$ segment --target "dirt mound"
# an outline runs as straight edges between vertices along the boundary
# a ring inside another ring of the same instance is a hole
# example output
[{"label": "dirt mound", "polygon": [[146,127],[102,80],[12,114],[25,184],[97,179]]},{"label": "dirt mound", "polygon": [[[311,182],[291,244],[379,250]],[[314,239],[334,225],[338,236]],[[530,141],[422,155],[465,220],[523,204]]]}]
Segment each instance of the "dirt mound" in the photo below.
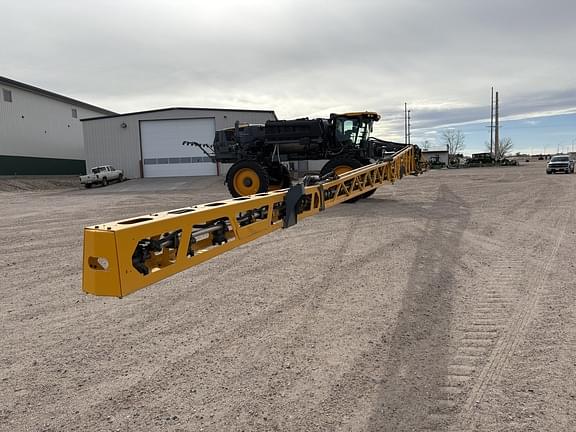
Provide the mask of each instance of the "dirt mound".
[{"label": "dirt mound", "polygon": [[52,190],[59,189],[77,189],[81,187],[77,176],[48,176],[42,177],[36,176],[0,177],[0,192],[36,191]]}]

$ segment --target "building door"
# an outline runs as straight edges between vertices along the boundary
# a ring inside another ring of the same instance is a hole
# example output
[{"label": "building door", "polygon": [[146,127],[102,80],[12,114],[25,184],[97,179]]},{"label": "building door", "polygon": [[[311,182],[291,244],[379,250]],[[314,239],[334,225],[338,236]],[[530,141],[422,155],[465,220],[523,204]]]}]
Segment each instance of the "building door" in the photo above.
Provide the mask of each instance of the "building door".
[{"label": "building door", "polygon": [[212,144],[215,136],[215,123],[214,118],[199,118],[201,119],[156,120],[140,121],[140,132],[144,177],[204,176],[217,174],[216,164],[198,148],[182,144],[183,141],[193,141],[204,144]]}]

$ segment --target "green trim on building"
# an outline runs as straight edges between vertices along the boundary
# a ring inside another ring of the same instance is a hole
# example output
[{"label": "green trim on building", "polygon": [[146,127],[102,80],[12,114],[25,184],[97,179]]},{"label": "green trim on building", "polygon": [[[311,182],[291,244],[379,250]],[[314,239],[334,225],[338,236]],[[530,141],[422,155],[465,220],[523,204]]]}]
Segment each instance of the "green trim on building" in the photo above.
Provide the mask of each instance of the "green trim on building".
[{"label": "green trim on building", "polygon": [[86,173],[85,160],[45,158],[18,156],[12,156],[0,155],[0,175],[80,175]]}]

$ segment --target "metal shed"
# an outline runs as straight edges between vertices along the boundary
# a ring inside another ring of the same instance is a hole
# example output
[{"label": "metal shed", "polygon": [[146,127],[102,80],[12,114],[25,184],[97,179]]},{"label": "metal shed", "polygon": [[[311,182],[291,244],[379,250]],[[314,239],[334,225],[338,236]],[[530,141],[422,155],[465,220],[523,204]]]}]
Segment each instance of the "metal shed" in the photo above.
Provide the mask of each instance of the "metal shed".
[{"label": "metal shed", "polygon": [[83,174],[85,166],[81,119],[105,115],[117,114],[99,107],[21,82],[0,76],[0,175],[58,175]]},{"label": "metal shed", "polygon": [[233,127],[236,121],[244,123],[263,124],[268,120],[277,120],[273,110],[245,110],[202,108],[168,108],[86,119],[82,119],[87,170],[93,166],[109,164],[124,170],[125,175],[130,178],[149,177],[163,177],[213,175],[222,174],[219,167],[198,148],[182,145],[182,141],[195,141],[201,143],[212,143],[216,130]]},{"label": "metal shed", "polygon": [[449,166],[449,154],[447,146],[445,147],[431,148],[422,150],[422,155],[425,160],[433,164],[438,165]]}]

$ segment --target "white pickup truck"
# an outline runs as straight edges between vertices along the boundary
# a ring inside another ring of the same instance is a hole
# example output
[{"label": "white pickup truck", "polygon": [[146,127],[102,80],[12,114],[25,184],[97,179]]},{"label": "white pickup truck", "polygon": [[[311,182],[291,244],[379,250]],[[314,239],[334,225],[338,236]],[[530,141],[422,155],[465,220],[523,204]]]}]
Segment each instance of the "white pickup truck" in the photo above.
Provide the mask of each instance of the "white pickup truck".
[{"label": "white pickup truck", "polygon": [[105,187],[111,181],[118,181],[120,182],[124,180],[124,176],[122,170],[115,169],[114,167],[109,165],[105,165],[91,168],[90,173],[80,176],[80,183],[85,185],[86,188],[90,188],[95,184],[100,184]]}]

